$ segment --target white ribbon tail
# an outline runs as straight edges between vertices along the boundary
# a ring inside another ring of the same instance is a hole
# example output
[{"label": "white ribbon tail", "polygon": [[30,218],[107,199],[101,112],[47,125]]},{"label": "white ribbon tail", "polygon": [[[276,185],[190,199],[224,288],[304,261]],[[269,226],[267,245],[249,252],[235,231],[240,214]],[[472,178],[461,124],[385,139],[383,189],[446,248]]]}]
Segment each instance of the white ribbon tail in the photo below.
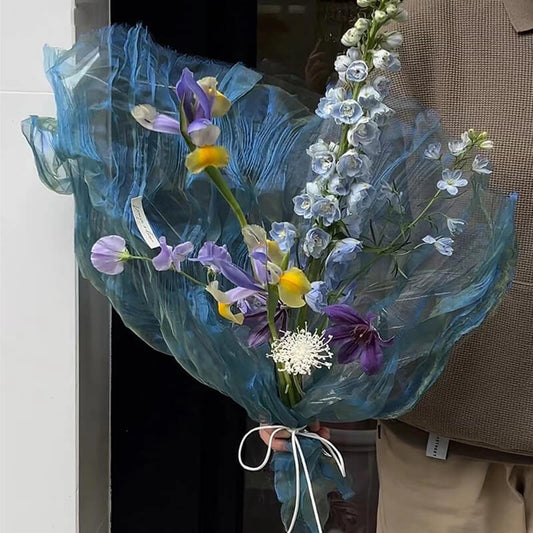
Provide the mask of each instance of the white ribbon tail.
[{"label": "white ribbon tail", "polygon": [[[268,425],[254,428],[246,433],[240,443],[238,453],[238,459],[241,466],[248,471],[258,471],[263,469],[267,464],[272,454],[272,443],[276,435],[282,431],[288,431],[291,435],[292,450],[295,466],[295,504],[291,522],[286,533],[291,533],[296,523],[300,506],[300,462],[302,467],[307,484],[311,503],[317,527],[319,533],[323,532],[317,507],[312,487],[312,483],[307,464],[299,439],[299,438],[309,438],[318,440],[336,463],[342,476],[346,478],[345,464],[341,453],[331,442],[315,433],[310,432],[302,428],[290,428],[280,425]],[[242,456],[244,446],[249,436],[255,432],[261,431],[263,429],[273,429],[270,435],[264,460],[257,466],[251,466],[244,463]]]}]

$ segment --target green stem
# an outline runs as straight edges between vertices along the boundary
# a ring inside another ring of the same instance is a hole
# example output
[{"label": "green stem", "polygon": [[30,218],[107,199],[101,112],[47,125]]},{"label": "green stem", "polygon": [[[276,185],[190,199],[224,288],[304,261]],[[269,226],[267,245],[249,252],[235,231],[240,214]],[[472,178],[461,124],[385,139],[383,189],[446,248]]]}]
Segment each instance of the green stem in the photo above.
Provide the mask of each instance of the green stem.
[{"label": "green stem", "polygon": [[[205,287],[206,287],[206,284],[198,280],[192,276],[183,271],[177,271],[172,267],[171,266],[172,269],[190,281],[200,286]],[[129,260],[131,259],[147,261],[151,262],[153,260],[147,257],[130,255],[129,254],[128,259]]]},{"label": "green stem", "polygon": [[332,295],[330,303],[335,303],[336,301],[355,279],[359,276],[365,272],[379,260],[384,254],[383,252],[380,252],[362,268],[347,281]]},{"label": "green stem", "polygon": [[[307,276],[310,282],[317,281],[319,277],[324,262],[318,259],[311,258],[309,263]],[[297,328],[301,329],[305,327],[308,311],[308,306],[306,305],[299,309],[297,317]]]},{"label": "green stem", "polygon": [[277,330],[275,324],[275,314],[278,306],[279,294],[278,287],[274,285],[268,284],[267,287],[267,319],[272,339],[275,340],[279,339]]},{"label": "green stem", "polygon": [[[282,370],[283,367],[277,363],[276,370],[278,381],[278,385],[280,396],[285,404],[291,408],[299,402],[301,398],[301,385],[297,382],[298,378]],[[267,288],[267,318],[272,340],[277,340],[279,337],[275,324],[275,314],[277,309],[279,298],[279,292],[277,286],[269,284]]]},{"label": "green stem", "polygon": [[204,169],[212,181],[231,208],[235,214],[241,227],[247,226],[246,218],[239,204],[218,168],[211,166]]},{"label": "green stem", "polygon": [[178,273],[193,283],[194,283],[205,288],[206,286],[206,284],[196,279],[190,275],[182,271],[178,271]]}]

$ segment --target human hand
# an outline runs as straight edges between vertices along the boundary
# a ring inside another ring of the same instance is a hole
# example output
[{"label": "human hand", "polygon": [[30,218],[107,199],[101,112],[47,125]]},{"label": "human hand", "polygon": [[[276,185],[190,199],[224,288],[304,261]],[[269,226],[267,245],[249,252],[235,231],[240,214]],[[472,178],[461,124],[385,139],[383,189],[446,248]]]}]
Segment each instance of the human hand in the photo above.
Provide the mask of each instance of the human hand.
[{"label": "human hand", "polygon": [[[287,442],[290,437],[290,432],[284,430],[276,433],[276,434],[272,440],[271,447],[273,451],[282,452],[288,451]],[[320,421],[316,421],[309,426],[309,431],[316,433],[321,437],[328,440],[330,439],[330,432],[329,428],[320,425]],[[260,430],[259,434],[264,443],[268,446],[271,435],[274,430],[265,428]]]}]

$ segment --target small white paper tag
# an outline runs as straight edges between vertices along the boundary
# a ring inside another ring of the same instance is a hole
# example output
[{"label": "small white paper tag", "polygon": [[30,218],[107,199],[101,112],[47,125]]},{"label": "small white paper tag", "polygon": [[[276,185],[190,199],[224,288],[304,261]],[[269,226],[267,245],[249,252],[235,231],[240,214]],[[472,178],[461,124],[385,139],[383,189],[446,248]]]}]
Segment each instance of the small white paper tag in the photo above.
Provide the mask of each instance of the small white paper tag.
[{"label": "small white paper tag", "polygon": [[131,208],[137,226],[143,238],[148,246],[152,249],[158,248],[160,245],[146,216],[142,203],[142,195],[131,199]]},{"label": "small white paper tag", "polygon": [[442,460],[446,460],[448,451],[449,443],[449,439],[435,434],[430,432],[428,439],[426,450],[426,456]]}]

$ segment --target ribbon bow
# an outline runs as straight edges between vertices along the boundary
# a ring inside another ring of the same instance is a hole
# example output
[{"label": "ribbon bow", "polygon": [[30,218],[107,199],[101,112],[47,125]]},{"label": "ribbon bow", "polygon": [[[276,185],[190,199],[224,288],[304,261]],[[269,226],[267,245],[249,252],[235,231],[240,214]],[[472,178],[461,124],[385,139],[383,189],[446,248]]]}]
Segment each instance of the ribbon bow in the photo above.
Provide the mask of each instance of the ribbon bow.
[{"label": "ribbon bow", "polygon": [[[248,471],[258,471],[263,469],[270,459],[272,452],[272,443],[276,434],[282,431],[286,431],[290,433],[291,437],[292,451],[295,464],[296,487],[295,492],[295,506],[291,522],[287,532],[288,533],[292,532],[296,522],[300,504],[300,463],[303,469],[307,484],[313,511],[319,533],[323,532],[312,488],[312,484],[304,454],[298,438],[308,438],[320,441],[324,448],[323,452],[334,459],[343,477],[346,477],[345,464],[341,453],[331,442],[315,433],[310,432],[305,428],[290,428],[280,425],[266,425],[254,428],[247,432],[242,439],[238,451],[238,459],[241,466]],[[246,441],[251,434],[262,429],[271,429],[273,430],[270,436],[264,460],[259,466],[251,466],[244,463],[242,456],[242,452]]]}]

